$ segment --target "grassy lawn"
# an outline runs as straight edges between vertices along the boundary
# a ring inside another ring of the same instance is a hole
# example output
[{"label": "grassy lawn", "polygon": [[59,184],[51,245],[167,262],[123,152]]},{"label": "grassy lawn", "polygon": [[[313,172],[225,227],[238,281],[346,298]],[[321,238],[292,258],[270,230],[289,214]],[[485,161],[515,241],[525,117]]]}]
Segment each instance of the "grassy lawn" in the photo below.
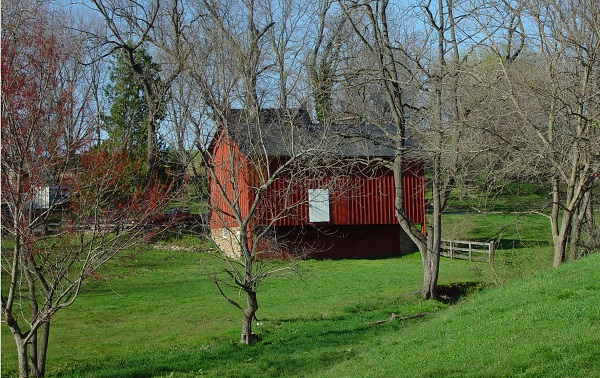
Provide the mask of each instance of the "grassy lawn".
[{"label": "grassy lawn", "polygon": [[[421,263],[419,254],[380,260],[305,261],[303,278],[273,279],[259,288],[259,324],[254,328],[260,338],[259,344],[249,348],[238,345],[241,318],[239,313],[219,296],[210,280],[202,274],[200,263],[217,264],[208,252],[149,247],[119,258],[106,271],[102,279],[90,283],[73,306],[58,313],[53,322],[48,367],[49,377],[181,377],[212,376],[217,377],[340,376],[600,376],[594,366],[600,366],[599,347],[600,255],[555,270],[547,270],[551,260],[547,221],[541,217],[526,218],[518,215],[451,214],[447,216],[448,238],[501,240],[495,264],[442,259],[439,284],[447,286],[459,283],[487,282],[490,288],[468,296],[457,305],[421,300],[412,293],[420,287]],[[13,377],[17,365],[12,338],[4,324],[2,330],[2,376]]]},{"label": "grassy lawn", "polygon": [[[365,325],[389,317],[392,312],[407,316],[422,312],[435,312],[447,306],[436,301],[422,301],[409,293],[419,288],[421,264],[418,254],[393,259],[373,260],[306,261],[303,266],[305,272],[302,278],[274,279],[259,289],[260,308],[257,315],[263,325],[255,328],[262,341],[256,348],[244,348],[237,345],[241,321],[240,314],[219,296],[209,279],[203,276],[199,261],[203,258],[208,265],[214,263],[208,253],[151,249],[118,259],[102,280],[91,282],[73,306],[58,313],[53,322],[48,365],[48,376],[122,377],[127,376],[149,376],[174,371],[223,370],[227,365],[240,363],[266,353],[276,360],[286,351],[305,349],[305,353],[289,356],[298,362],[289,361],[280,369],[290,369],[289,363],[310,365],[314,359],[325,359],[325,366],[346,355],[347,343],[353,344],[373,334],[379,334],[384,328]],[[480,275],[472,266],[481,265],[460,261],[445,260],[439,282],[477,281]],[[9,376],[15,369],[14,347],[6,326],[2,327],[2,360],[3,376]]]},{"label": "grassy lawn", "polygon": [[460,304],[439,312],[429,318],[395,332],[389,332],[371,339],[354,357],[318,374],[322,377],[337,377],[354,376],[353,372],[359,371],[361,377],[382,377],[391,376],[414,377],[600,377],[600,255],[594,255],[583,260],[568,264],[557,270],[547,270],[536,276],[513,282],[502,287],[473,294]]},{"label": "grassy lawn", "polygon": [[552,265],[552,243],[550,235],[550,223],[548,218],[534,214],[496,213],[492,214],[468,213],[466,214],[449,214],[444,216],[444,238],[459,240],[484,241],[492,241],[496,242],[495,264],[482,271],[485,276],[484,281],[493,284],[499,285],[512,280],[526,277]]}]

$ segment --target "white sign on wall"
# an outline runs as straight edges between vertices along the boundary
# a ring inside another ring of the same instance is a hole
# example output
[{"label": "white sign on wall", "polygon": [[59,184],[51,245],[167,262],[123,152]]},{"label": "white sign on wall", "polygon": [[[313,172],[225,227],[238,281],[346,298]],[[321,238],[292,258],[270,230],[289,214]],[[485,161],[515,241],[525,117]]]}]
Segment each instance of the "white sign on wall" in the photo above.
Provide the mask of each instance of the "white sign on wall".
[{"label": "white sign on wall", "polygon": [[330,222],[329,199],[329,189],[308,189],[309,211],[309,222]]}]

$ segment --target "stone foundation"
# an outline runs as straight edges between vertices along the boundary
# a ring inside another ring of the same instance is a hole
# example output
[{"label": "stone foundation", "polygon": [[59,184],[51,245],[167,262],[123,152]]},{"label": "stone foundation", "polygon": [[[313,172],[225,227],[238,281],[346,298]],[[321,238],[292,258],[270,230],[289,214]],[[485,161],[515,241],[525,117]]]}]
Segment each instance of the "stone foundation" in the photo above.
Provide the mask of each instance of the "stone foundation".
[{"label": "stone foundation", "polygon": [[[279,248],[275,249],[284,256],[288,254],[298,256],[297,252],[308,247],[313,247],[314,251],[309,257],[321,259],[374,258],[380,258],[400,255],[417,251],[416,245],[412,241],[401,229],[399,225],[367,225],[365,226],[325,226],[318,229],[311,227],[281,227],[277,228],[279,236],[278,242]],[[228,257],[238,259],[242,256],[239,242],[240,228],[220,228],[211,230],[211,237],[218,248]]]},{"label": "stone foundation", "polygon": [[211,237],[216,246],[222,251],[222,253],[231,258],[239,259],[241,256],[241,249],[239,243],[240,228],[219,228],[217,229],[211,229]]}]

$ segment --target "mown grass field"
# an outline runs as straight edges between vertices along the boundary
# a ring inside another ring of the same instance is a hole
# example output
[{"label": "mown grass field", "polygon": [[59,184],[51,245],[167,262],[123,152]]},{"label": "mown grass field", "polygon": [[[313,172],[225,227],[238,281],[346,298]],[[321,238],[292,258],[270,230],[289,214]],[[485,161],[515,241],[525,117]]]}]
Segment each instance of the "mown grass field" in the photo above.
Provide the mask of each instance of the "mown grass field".
[{"label": "mown grass field", "polygon": [[[422,300],[412,293],[420,287],[421,262],[418,254],[378,260],[305,261],[302,266],[304,273],[301,277],[273,279],[259,288],[259,324],[254,328],[261,340],[254,347],[239,346],[240,314],[220,297],[200,266],[200,261],[207,265],[216,264],[204,244],[196,244],[200,251],[172,249],[172,245],[142,248],[118,259],[105,272],[102,279],[90,283],[73,306],[58,313],[53,322],[47,375],[51,377],[273,377],[286,376],[329,377],[502,376],[600,376],[600,255],[595,255],[557,270],[548,269],[551,259],[547,220],[538,216],[526,217],[515,214],[451,214],[446,217],[448,237],[501,241],[494,265],[443,258],[440,273],[440,285],[462,284],[467,287],[481,287],[477,282],[485,282],[487,289],[467,295],[458,305]],[[2,329],[2,376],[13,377],[16,365],[12,338],[3,324]],[[188,246],[197,242],[186,240],[173,242]]]}]

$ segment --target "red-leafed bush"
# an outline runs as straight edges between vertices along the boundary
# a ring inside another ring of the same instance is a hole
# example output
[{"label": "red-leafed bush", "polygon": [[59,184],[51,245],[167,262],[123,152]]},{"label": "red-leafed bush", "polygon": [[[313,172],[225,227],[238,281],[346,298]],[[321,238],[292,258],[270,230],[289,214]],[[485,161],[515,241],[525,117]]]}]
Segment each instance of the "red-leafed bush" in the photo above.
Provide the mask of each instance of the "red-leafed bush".
[{"label": "red-leafed bush", "polygon": [[[143,161],[132,157],[122,146],[97,147],[97,128],[82,88],[87,88],[85,77],[73,73],[81,68],[75,60],[80,44],[61,23],[57,12],[51,18],[45,7],[24,3],[2,12],[2,106],[1,123],[2,163],[1,167],[2,213],[2,315],[14,338],[18,356],[19,376],[44,376],[51,320],[56,311],[73,304],[87,278],[100,279],[102,266],[119,252],[145,241],[148,235],[143,226],[147,220],[160,213],[176,194],[170,179],[156,180],[143,174]],[[58,190],[63,197],[56,201]]]}]

